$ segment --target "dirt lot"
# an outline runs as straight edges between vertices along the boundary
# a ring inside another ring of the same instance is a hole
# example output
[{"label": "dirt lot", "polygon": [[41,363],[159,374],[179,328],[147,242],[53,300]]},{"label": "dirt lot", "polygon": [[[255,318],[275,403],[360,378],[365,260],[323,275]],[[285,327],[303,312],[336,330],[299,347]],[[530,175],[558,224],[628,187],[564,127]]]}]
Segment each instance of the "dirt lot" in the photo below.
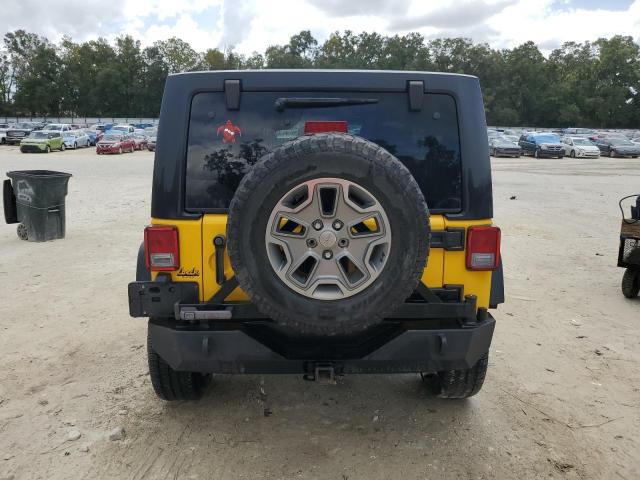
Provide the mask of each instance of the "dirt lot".
[{"label": "dirt lot", "polygon": [[[43,155],[22,155],[11,146],[0,149],[0,170],[47,168],[71,172],[66,240],[40,244],[18,241],[14,226],[0,226],[0,478],[30,479],[95,478],[164,479],[297,478],[301,479],[446,478],[539,478],[640,479],[640,302],[623,299],[619,285],[622,271],[615,268],[619,225],[618,197],[640,191],[640,161],[627,159],[573,160],[495,159],[494,164],[495,222],[502,227],[507,301],[495,314],[498,322],[490,359],[490,370],[482,393],[468,401],[442,401],[428,398],[417,376],[355,376],[342,379],[337,386],[315,385],[295,376],[251,376],[217,377],[203,402],[166,405],[152,394],[145,362],[145,321],[128,317],[125,285],[134,278],[136,254],[149,213],[152,154],[145,152],[107,157],[95,155],[93,149]],[[120,426],[126,430],[124,440],[108,440],[109,431]],[[76,440],[67,440],[72,429],[82,436]]]}]

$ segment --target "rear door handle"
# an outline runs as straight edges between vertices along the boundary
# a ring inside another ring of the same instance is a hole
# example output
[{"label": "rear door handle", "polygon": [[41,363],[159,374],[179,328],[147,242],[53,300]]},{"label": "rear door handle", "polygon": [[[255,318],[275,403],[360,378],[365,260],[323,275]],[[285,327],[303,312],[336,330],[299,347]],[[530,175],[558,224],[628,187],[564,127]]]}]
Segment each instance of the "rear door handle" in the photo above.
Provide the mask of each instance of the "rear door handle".
[{"label": "rear door handle", "polygon": [[215,269],[216,283],[221,286],[226,280],[224,273],[224,255],[226,240],[223,235],[216,235],[213,240],[215,256]]}]

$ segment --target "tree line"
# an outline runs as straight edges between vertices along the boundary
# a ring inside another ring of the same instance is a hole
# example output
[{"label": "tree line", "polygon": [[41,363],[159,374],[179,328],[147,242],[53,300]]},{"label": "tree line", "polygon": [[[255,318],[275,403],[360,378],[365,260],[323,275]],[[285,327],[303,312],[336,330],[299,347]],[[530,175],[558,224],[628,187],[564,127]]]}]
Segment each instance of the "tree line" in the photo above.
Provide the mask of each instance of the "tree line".
[{"label": "tree line", "polygon": [[120,36],[112,44],[103,38],[79,43],[65,36],[57,45],[36,34],[18,30],[5,34],[0,51],[0,114],[15,116],[119,116],[154,117],[158,115],[165,79],[169,73],[200,70],[286,68],[370,69],[412,70],[463,73],[479,76],[482,85],[488,124],[492,125],[527,126],[568,126],[610,128],[639,128],[640,121],[640,48],[631,37],[620,36],[583,43],[569,42],[554,50],[546,58],[532,41],[510,49],[495,49],[484,43],[475,43],[466,38],[426,39],[418,33],[390,36],[371,33],[336,32],[320,44],[308,30],[294,35],[287,44],[270,46],[262,53],[241,56],[231,48],[224,51],[212,48],[200,53],[180,38],[168,38],[143,48],[140,42],[130,36]]}]

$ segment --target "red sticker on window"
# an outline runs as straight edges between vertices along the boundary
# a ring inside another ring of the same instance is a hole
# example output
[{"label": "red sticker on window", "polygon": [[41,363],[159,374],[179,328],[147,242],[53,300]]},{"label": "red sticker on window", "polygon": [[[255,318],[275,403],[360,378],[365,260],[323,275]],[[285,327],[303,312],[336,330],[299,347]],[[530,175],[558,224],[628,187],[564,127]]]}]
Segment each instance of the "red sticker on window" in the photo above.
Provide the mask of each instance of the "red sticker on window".
[{"label": "red sticker on window", "polygon": [[219,126],[217,130],[217,136],[221,136],[219,135],[222,134],[222,139],[223,143],[236,143],[236,136],[241,136],[242,134],[241,129],[237,126],[232,123],[231,120],[227,120],[227,122]]}]

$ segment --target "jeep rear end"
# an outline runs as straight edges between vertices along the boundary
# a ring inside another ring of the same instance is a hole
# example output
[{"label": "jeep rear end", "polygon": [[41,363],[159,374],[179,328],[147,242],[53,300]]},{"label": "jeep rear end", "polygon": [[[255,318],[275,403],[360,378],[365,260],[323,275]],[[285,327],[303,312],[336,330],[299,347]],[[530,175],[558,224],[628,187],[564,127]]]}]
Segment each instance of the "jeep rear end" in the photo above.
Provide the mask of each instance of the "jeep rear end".
[{"label": "jeep rear end", "polygon": [[471,76],[417,72],[339,71],[229,71],[170,75],[163,98],[154,171],[151,220],[138,256],[137,281],[129,285],[130,314],[135,317],[149,317],[149,358],[152,383],[159,396],[167,400],[199,397],[212,373],[300,373],[311,379],[351,373],[421,373],[434,392],[450,399],[471,396],[481,388],[495,322],[488,311],[504,301],[499,229],[492,224],[492,190],[484,111],[478,79]]}]

